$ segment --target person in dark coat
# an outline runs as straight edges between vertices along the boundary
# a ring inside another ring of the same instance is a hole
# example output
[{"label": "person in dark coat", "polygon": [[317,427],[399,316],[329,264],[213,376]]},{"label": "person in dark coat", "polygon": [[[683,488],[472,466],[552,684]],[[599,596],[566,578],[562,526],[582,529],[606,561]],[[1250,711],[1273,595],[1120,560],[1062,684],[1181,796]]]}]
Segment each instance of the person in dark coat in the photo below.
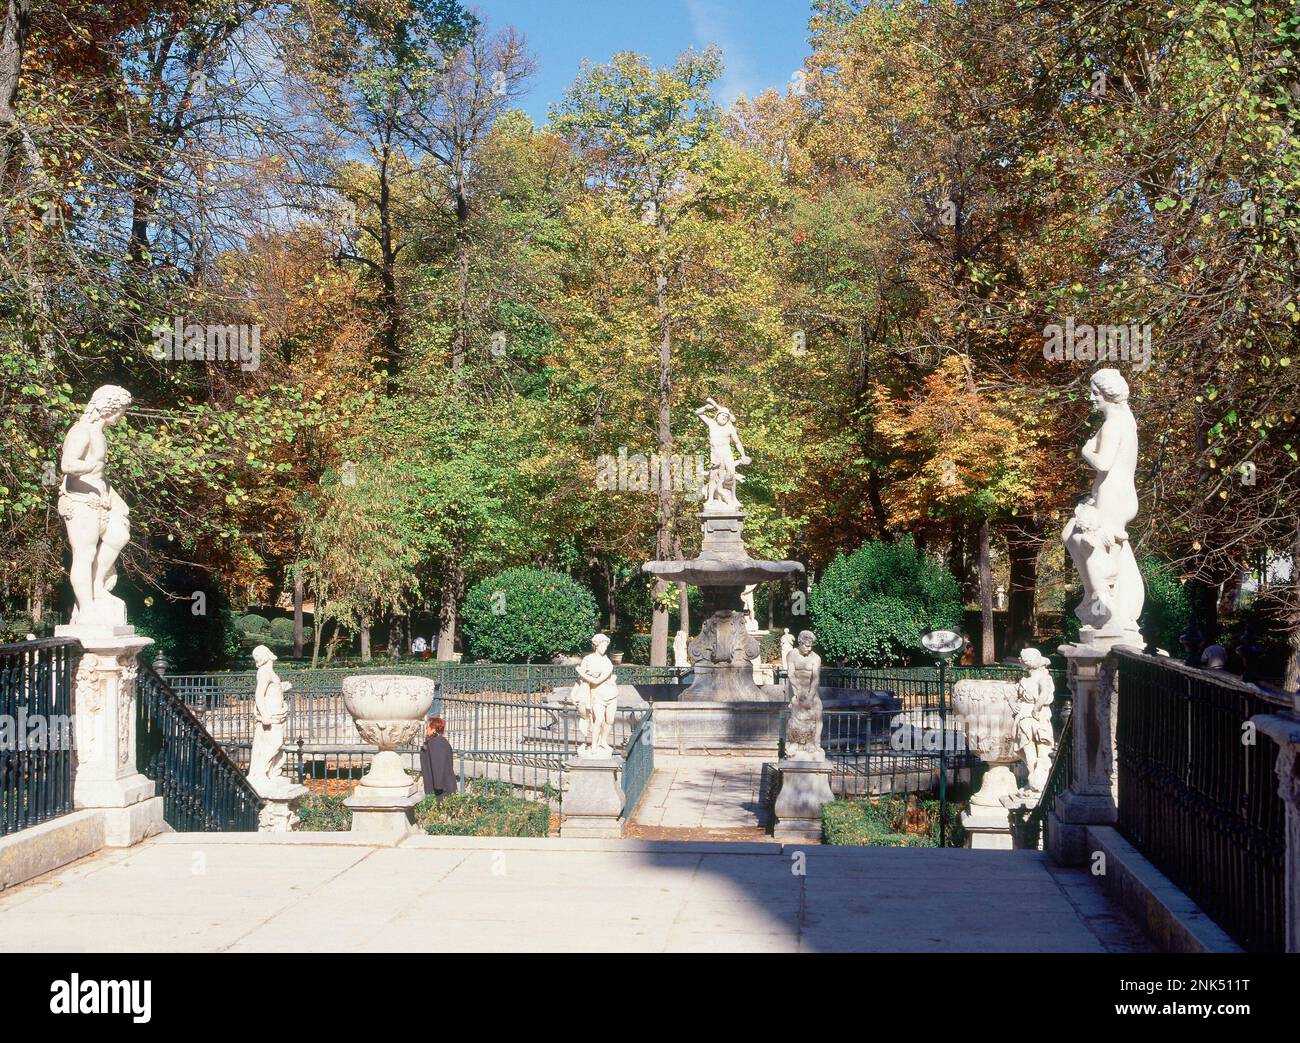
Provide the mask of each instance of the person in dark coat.
[{"label": "person in dark coat", "polygon": [[444,794],[457,792],[458,782],[453,763],[453,750],[444,735],[446,721],[439,716],[428,719],[426,733],[426,742],[420,756],[421,767],[426,795],[434,795],[439,802]]}]

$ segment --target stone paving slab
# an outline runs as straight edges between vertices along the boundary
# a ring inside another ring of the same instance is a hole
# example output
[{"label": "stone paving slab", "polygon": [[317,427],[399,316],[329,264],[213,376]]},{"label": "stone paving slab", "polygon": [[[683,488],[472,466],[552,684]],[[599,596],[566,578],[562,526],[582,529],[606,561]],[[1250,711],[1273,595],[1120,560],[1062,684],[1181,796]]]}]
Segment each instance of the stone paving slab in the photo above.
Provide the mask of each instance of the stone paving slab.
[{"label": "stone paving slab", "polygon": [[1038,853],[680,842],[416,837],[396,847],[359,846],[322,835],[231,840],[231,835],[170,834],[126,850],[110,851],[0,893],[0,951],[276,951],[286,952],[573,951],[739,952],[844,951],[1150,951],[1151,946],[1083,870],[1057,869]]},{"label": "stone paving slab", "polygon": [[636,827],[674,829],[729,829],[759,831],[766,826],[766,815],[760,804],[763,769],[769,758],[672,755],[657,753],[655,771],[646,788],[633,820]]}]

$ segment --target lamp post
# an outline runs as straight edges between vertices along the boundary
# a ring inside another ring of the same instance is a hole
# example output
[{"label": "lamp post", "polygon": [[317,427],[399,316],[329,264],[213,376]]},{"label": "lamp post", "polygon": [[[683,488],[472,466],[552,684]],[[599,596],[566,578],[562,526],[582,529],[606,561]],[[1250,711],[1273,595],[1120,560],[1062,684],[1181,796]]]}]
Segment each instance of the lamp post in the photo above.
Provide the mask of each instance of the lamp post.
[{"label": "lamp post", "polygon": [[947,775],[946,720],[947,701],[946,694],[946,668],[951,656],[965,644],[961,635],[951,630],[935,630],[927,633],[921,637],[921,642],[937,663],[939,675],[940,759],[940,820],[939,843],[940,848],[946,845],[947,827],[947,804],[946,789]]}]

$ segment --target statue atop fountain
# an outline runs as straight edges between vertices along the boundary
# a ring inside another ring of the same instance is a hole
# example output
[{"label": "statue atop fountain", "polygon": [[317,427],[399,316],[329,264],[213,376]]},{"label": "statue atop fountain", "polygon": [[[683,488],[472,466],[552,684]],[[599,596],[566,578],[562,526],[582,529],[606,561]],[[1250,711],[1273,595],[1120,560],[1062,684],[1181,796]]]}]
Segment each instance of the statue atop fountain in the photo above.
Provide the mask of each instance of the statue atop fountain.
[{"label": "statue atop fountain", "polygon": [[688,654],[695,680],[682,696],[683,701],[781,701],[785,695],[779,686],[756,684],[753,661],[761,652],[745,609],[744,590],[760,582],[779,581],[804,573],[802,564],[792,561],[769,561],[750,558],[743,540],[744,515],[736,491],[743,478],[736,469],[750,462],[730,411],[711,398],[695,412],[708,426],[710,446],[710,475],[699,517],[704,533],[699,554],[692,560],[651,561],[643,565],[643,571],[669,582],[683,582],[700,586],[704,595],[701,632],[688,643]]}]

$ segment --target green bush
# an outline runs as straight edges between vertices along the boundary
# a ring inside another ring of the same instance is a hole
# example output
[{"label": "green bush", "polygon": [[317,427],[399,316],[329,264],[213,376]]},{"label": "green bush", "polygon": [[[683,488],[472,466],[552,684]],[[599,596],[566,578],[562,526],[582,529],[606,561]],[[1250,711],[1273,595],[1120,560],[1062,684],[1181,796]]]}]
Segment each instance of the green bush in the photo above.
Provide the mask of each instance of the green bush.
[{"label": "green bush", "polygon": [[242,634],[253,636],[261,636],[266,634],[270,627],[269,621],[263,616],[253,613],[248,613],[235,618],[235,625]]},{"label": "green bush", "polygon": [[[914,829],[907,830],[909,800],[896,797],[882,797],[874,800],[835,800],[822,806],[822,822],[825,841],[832,846],[937,847],[939,838],[940,809],[938,800],[912,800],[910,808]],[[948,846],[963,846],[966,837],[960,823],[960,804],[949,802]],[[924,831],[916,831],[915,826],[923,827]]]},{"label": "green bush", "polygon": [[858,665],[881,666],[905,662],[921,650],[920,635],[934,629],[959,629],[962,621],[962,605],[958,581],[946,567],[918,550],[909,535],[894,542],[869,542],[850,555],[837,555],[809,595],[808,610],[822,655],[830,661]]},{"label": "green bush", "polygon": [[462,618],[470,658],[504,663],[546,661],[558,654],[574,654],[588,651],[590,639],[598,627],[598,611],[595,599],[591,592],[568,576],[557,572],[522,567],[509,569],[476,584],[466,595]]},{"label": "green bush", "polygon": [[546,837],[549,831],[550,809],[546,804],[513,796],[509,785],[495,780],[472,780],[467,785],[467,792],[448,795],[438,802],[433,796],[425,797],[415,809],[417,823],[430,835],[518,837]]},{"label": "green bush", "polygon": [[[651,638],[649,634],[641,633],[634,633],[622,636],[615,643],[616,648],[624,652],[624,662],[631,664],[650,664]],[[669,652],[671,661],[671,641],[674,634],[670,632]]]},{"label": "green bush", "polygon": [[[269,622],[269,638],[273,641],[281,644],[292,645],[294,640],[294,623],[292,618],[284,617],[276,617]],[[309,641],[308,627],[304,626],[304,642]]]},{"label": "green bush", "polygon": [[297,829],[301,831],[348,831],[351,826],[352,811],[344,806],[346,795],[336,794],[334,795],[316,795],[305,798],[301,803],[298,811],[300,820]]}]

